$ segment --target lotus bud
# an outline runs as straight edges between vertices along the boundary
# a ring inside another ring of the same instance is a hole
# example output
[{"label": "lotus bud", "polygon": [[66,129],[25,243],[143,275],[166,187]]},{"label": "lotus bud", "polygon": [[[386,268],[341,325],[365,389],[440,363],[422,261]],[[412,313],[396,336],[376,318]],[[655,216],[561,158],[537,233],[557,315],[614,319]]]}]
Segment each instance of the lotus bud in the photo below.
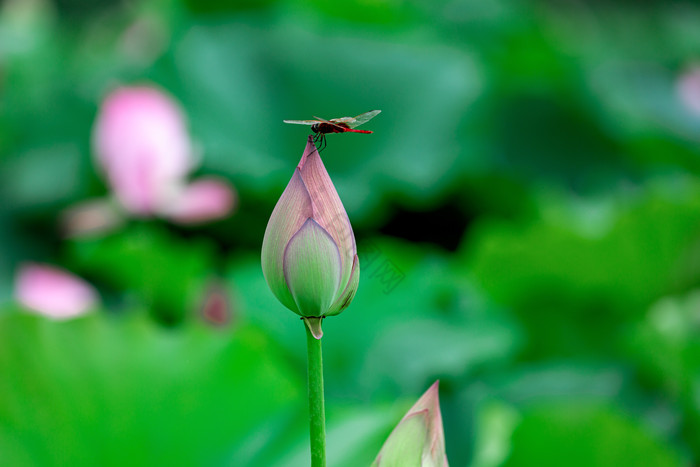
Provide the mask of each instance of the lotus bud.
[{"label": "lotus bud", "polygon": [[406,414],[392,432],[382,447],[371,467],[387,467],[391,466],[414,467],[449,467],[445,452],[444,433],[438,395],[438,381],[436,381]]},{"label": "lotus bud", "polygon": [[359,283],[359,265],[354,235],[347,214],[319,155],[311,137],[309,137],[304,153],[290,181],[274,209],[267,226],[262,244],[262,269],[269,287],[278,300],[289,309],[305,318],[320,318],[340,314],[353,299]]},{"label": "lotus bud", "polygon": [[85,281],[62,269],[46,265],[29,263],[21,266],[17,274],[15,285],[15,297],[18,302],[29,309],[45,316],[56,319],[65,319],[83,315],[98,304],[98,295],[95,289]]}]

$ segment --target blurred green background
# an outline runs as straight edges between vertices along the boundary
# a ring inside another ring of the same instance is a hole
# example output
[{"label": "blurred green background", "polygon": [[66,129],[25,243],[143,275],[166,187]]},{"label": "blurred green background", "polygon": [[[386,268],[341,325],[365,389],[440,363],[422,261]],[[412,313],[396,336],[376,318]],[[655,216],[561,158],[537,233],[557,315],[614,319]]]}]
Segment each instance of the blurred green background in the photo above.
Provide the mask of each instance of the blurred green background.
[{"label": "blurred green background", "polygon": [[[282,124],[283,119],[351,116],[375,108],[383,112],[365,126],[373,135],[330,135],[322,156],[355,228],[362,272],[358,295],[348,310],[324,323],[329,466],[369,465],[400,416],[439,377],[448,457],[453,466],[666,466],[695,464],[700,457],[700,110],[689,105],[678,83],[700,58],[700,7],[694,2],[382,0],[148,1],[16,0],[0,4],[0,461],[4,465],[208,465],[299,466],[308,465],[304,331],[300,321],[273,298],[262,276],[259,255],[265,225],[305,146],[306,128]],[[61,212],[78,202],[108,194],[105,182],[94,166],[90,139],[97,108],[108,91],[120,84],[155,84],[180,101],[203,157],[196,175],[219,175],[233,182],[240,204],[228,219],[196,227],[180,227],[162,220],[132,221],[103,236],[66,239],[59,228]],[[25,260],[62,266],[93,284],[100,292],[102,309],[74,320],[54,321],[13,304],[14,273]],[[205,320],[200,311],[213,282],[225,298],[225,323]]]}]

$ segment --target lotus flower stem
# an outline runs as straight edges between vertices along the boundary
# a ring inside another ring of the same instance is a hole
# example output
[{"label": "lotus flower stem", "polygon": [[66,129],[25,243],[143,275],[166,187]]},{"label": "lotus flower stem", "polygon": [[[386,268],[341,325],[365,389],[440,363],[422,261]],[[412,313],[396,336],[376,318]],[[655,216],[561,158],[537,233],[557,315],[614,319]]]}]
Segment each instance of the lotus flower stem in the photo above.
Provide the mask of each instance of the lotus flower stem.
[{"label": "lotus flower stem", "polygon": [[317,339],[313,334],[311,330],[313,324],[308,321],[321,320],[318,318],[308,318],[304,320],[307,338],[308,374],[309,411],[310,423],[310,435],[311,467],[326,467],[325,410],[323,378],[322,349],[321,339]]}]

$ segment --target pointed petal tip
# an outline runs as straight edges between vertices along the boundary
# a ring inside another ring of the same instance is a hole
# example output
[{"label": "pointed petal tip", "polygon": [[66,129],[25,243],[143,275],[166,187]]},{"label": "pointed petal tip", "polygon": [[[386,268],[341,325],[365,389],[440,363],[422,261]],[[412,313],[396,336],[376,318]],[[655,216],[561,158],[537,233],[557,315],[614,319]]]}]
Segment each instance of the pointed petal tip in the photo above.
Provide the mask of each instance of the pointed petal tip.
[{"label": "pointed petal tip", "polygon": [[318,156],[318,151],[313,140],[313,136],[309,135],[307,139],[307,143],[301,158],[297,166],[297,169],[302,169],[306,163],[307,159],[316,155]]},{"label": "pointed petal tip", "polygon": [[414,407],[422,407],[420,408],[428,407],[439,412],[439,380],[436,380],[423,394],[418,401]]}]

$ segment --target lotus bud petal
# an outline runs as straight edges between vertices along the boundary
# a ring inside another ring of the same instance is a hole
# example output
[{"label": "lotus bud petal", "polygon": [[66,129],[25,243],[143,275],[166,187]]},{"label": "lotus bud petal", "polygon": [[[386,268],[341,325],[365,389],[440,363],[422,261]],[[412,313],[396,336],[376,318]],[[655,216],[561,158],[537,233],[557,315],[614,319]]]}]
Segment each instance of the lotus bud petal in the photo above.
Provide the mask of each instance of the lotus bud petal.
[{"label": "lotus bud petal", "polygon": [[359,283],[359,264],[354,236],[348,216],[310,136],[300,161],[290,181],[274,209],[267,226],[262,247],[262,269],[267,282],[274,295],[288,308],[303,317],[323,317],[338,314],[346,308],[353,299]]},{"label": "lotus bud petal", "polygon": [[438,382],[436,381],[406,414],[392,432],[382,447],[372,466],[373,467],[406,466],[427,467],[448,467],[445,451],[444,433],[438,395]]},{"label": "lotus bud petal", "polygon": [[290,240],[285,248],[283,266],[285,281],[299,310],[303,316],[322,316],[330,307],[336,294],[340,282],[341,266],[340,254],[337,246],[328,232],[319,225],[313,218],[309,218]]},{"label": "lotus bud petal", "polygon": [[109,94],[102,104],[94,129],[94,148],[99,165],[104,169],[109,185],[124,208],[133,214],[141,216],[153,215],[169,204],[184,184],[184,178],[193,166],[193,149],[186,126],[183,112],[171,98],[159,90],[148,87],[122,87]]},{"label": "lotus bud petal", "polygon": [[55,267],[32,263],[21,266],[17,274],[15,285],[15,297],[18,302],[29,309],[45,316],[57,319],[65,319],[78,316],[87,312],[97,304],[98,300],[97,292],[90,284],[66,271]]}]

